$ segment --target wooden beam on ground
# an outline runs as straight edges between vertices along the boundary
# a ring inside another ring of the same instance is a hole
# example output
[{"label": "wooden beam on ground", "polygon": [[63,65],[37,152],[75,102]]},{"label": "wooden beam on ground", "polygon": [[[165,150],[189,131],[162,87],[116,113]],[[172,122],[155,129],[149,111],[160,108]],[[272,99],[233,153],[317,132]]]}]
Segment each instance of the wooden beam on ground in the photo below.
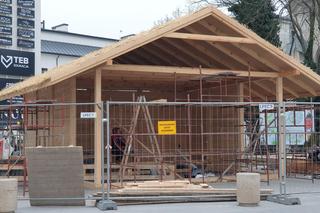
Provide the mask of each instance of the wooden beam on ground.
[{"label": "wooden beam on ground", "polygon": [[257,43],[253,40],[248,38],[240,37],[222,36],[207,35],[199,34],[182,33],[172,32],[163,37],[181,39],[191,40],[206,41],[215,42],[234,43],[251,44],[255,44]]},{"label": "wooden beam on ground", "polygon": [[94,179],[94,183],[96,186],[100,186],[102,182],[101,181],[101,167],[102,163],[101,156],[101,148],[102,142],[101,131],[102,111],[101,113],[102,108],[101,104],[102,100],[102,81],[101,72],[102,72],[101,68],[98,68],[95,72],[94,88],[94,92],[95,110],[96,115],[94,129]]},{"label": "wooden beam on ground", "polygon": [[[167,74],[171,74],[175,73],[179,75],[183,75],[198,76],[199,74],[199,68],[182,67],[162,66],[140,65],[127,65],[113,64],[115,65],[104,66],[103,70],[114,72],[112,71],[119,72],[117,71],[132,72],[139,72],[156,74],[157,73]],[[245,77],[249,77],[249,71],[243,70],[234,70],[220,69],[202,68],[202,74],[205,76],[211,76],[215,75],[219,76],[228,76]],[[275,78],[279,77],[279,73],[275,72],[255,71],[250,71],[250,76],[254,78]]]}]

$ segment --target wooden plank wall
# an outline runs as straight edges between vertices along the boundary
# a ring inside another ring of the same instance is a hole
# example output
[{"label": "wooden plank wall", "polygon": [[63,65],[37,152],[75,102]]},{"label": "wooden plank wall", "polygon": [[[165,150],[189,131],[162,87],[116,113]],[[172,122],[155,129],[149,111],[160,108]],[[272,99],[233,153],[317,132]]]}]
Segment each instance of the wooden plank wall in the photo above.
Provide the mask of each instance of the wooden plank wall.
[{"label": "wooden plank wall", "polygon": [[[40,138],[41,145],[46,146],[76,145],[76,105],[69,105],[63,106],[57,103],[75,103],[76,101],[76,84],[74,79],[69,80],[61,83],[53,87],[50,87],[31,93],[25,95],[25,99],[27,103],[31,102],[39,101],[43,103],[48,102],[53,100],[58,104],[48,107],[45,112],[39,112],[38,115],[37,123],[34,120],[32,123],[30,115],[28,121],[29,121],[29,125],[33,124],[33,125],[37,124],[38,126],[50,126],[49,130],[39,130],[38,133],[41,139]],[[26,136],[27,146],[35,146],[36,134],[36,130],[26,130]],[[43,107],[41,108],[38,109],[43,111]]]},{"label": "wooden plank wall", "polygon": [[[241,108],[219,105],[213,105],[211,106],[203,107],[204,127],[204,149],[209,154],[205,158],[206,163],[205,170],[208,172],[219,173],[224,171],[237,157],[236,153],[241,150],[241,137],[240,130],[241,130],[239,114]],[[223,88],[207,89],[203,91],[204,97],[204,101],[219,102],[239,102],[239,87],[236,83],[235,85],[230,85]],[[200,99],[199,91],[192,94],[192,99]],[[193,135],[193,140],[199,141],[198,137]],[[199,112],[193,113],[193,115],[199,114]],[[199,130],[193,130],[199,132]],[[210,97],[206,95],[211,95]]]},{"label": "wooden plank wall", "polygon": [[[234,161],[235,157],[234,153],[241,148],[240,135],[239,117],[239,109],[218,106],[214,107],[203,107],[203,129],[206,134],[203,138],[203,148],[201,145],[201,138],[200,107],[191,107],[191,120],[192,130],[191,151],[198,154],[193,156],[195,164],[199,165],[201,162],[201,156],[199,154],[202,150],[210,154],[205,157],[206,171],[210,171],[215,172],[224,170],[230,161]],[[178,132],[186,134],[175,136],[159,136],[159,142],[162,152],[172,156],[167,158],[168,161],[183,161],[182,158],[177,157],[176,150],[180,150],[186,154],[189,150],[188,119],[188,111],[186,106],[177,108],[165,106],[158,106],[154,107],[149,107],[155,128],[157,129],[157,120],[177,120],[177,124]],[[83,146],[83,150],[93,152],[94,144],[94,125],[93,120],[87,120],[79,119],[81,111],[92,111],[94,106],[80,107],[80,106],[75,109],[71,107],[65,107],[65,125],[63,129],[57,128],[53,129],[52,134],[64,134],[64,141],[57,139],[51,139],[50,145],[64,145],[75,144],[79,146]],[[62,95],[65,102],[75,102],[75,94],[69,91],[75,91],[74,83],[67,81],[52,88],[47,88],[35,93],[26,95],[28,100],[42,100],[53,99]],[[124,126],[128,127],[132,118],[132,107],[126,106],[123,108],[111,108],[111,117],[122,116],[118,119]],[[131,93],[103,92],[101,100],[132,101],[133,97]],[[220,101],[238,101],[237,95],[239,92],[236,85],[226,87]],[[85,91],[77,91],[76,102],[92,102],[94,93],[92,89]],[[172,94],[158,94],[146,93],[147,100],[154,100],[157,98],[168,98],[169,102],[173,100]],[[140,121],[136,131],[139,133],[147,133],[146,126],[141,114]],[[221,91],[217,89],[204,90],[204,94],[220,96]],[[196,91],[190,94],[192,100],[199,99],[199,92]],[[147,136],[139,136],[139,139],[149,146]],[[186,99],[187,93],[180,93],[176,95],[181,99]],[[34,131],[29,131],[30,141],[34,141]],[[52,113],[55,119],[61,119],[59,113]],[[111,129],[119,125],[113,123]],[[143,150],[141,146],[136,145],[139,150]],[[152,161],[152,157],[148,160]]]}]

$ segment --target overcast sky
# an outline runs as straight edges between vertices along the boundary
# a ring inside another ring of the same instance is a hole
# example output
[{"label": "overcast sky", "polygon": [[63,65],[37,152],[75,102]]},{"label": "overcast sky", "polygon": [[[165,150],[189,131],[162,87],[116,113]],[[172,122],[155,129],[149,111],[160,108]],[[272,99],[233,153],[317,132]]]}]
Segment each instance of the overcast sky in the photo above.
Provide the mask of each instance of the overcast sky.
[{"label": "overcast sky", "polygon": [[42,20],[46,20],[46,28],[50,28],[55,25],[63,23],[68,23],[70,32],[106,37],[115,38],[149,29],[154,25],[154,22],[170,14],[178,7],[182,7],[186,4],[186,0],[41,0],[42,8]]}]

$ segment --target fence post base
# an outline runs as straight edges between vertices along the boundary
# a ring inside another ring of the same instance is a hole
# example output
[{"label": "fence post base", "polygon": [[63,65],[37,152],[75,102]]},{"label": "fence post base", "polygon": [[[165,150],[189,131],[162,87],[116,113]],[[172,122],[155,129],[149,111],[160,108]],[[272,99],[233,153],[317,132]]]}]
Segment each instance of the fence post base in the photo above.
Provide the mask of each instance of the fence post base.
[{"label": "fence post base", "polygon": [[117,205],[114,201],[110,200],[102,200],[97,203],[97,208],[101,210],[101,211],[112,210],[117,210]]},{"label": "fence post base", "polygon": [[285,205],[301,205],[301,202],[299,198],[287,197],[289,196],[283,195],[271,195],[267,197],[267,201],[273,202]]}]

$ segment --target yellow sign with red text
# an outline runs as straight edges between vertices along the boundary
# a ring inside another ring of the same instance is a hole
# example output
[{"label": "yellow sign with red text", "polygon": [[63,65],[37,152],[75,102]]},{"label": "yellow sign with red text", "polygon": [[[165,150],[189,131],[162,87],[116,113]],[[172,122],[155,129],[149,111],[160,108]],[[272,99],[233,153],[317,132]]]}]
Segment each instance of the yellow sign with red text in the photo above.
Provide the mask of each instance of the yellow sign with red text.
[{"label": "yellow sign with red text", "polygon": [[177,129],[176,126],[176,121],[158,121],[158,134],[161,135],[176,135],[177,131],[175,130]]}]

